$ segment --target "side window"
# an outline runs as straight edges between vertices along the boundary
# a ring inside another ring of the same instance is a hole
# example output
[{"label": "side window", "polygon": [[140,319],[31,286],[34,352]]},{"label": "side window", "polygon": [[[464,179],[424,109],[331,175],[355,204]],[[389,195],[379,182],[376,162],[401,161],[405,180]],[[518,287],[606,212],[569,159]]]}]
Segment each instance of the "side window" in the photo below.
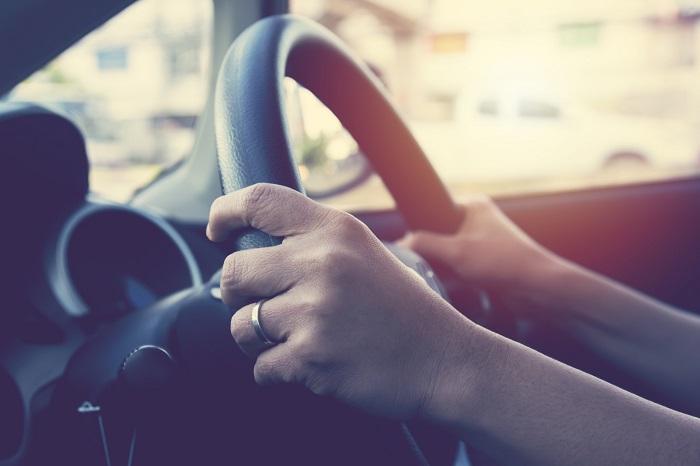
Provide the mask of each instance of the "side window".
[{"label": "side window", "polygon": [[35,102],[68,114],[84,131],[91,168],[91,187],[94,192],[110,200],[127,201],[135,191],[187,156],[194,144],[196,120],[204,108],[207,92],[212,19],[212,0],[140,0],[110,21],[81,40],[44,68],[16,87],[10,94],[9,100]]},{"label": "side window", "polygon": [[[697,9],[682,2],[633,2],[622,0],[603,2],[544,2],[533,0],[486,2],[475,0],[442,0],[407,2],[369,2],[357,0],[331,0],[315,2],[291,1],[292,11],[312,18],[334,31],[364,59],[380,70],[385,82],[439,174],[455,194],[485,192],[492,195],[579,189],[595,186],[634,183],[700,174],[700,42]],[[369,206],[375,201],[369,195],[362,200]]]}]

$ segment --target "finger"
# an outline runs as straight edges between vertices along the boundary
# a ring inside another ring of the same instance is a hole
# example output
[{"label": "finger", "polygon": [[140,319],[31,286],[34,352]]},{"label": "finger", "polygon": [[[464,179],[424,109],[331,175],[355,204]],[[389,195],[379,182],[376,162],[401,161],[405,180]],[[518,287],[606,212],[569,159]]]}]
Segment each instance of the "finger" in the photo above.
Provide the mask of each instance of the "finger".
[{"label": "finger", "polygon": [[397,242],[398,245],[412,250],[421,256],[426,259],[436,260],[449,265],[455,255],[454,246],[451,235],[445,235],[433,232],[420,231],[410,233]]},{"label": "finger", "polygon": [[[288,335],[291,320],[286,318],[290,314],[288,305],[289,301],[283,295],[262,302],[258,308],[258,322],[261,330],[268,339],[279,344],[284,344]],[[233,315],[231,322],[231,334],[238,345],[245,354],[251,357],[256,357],[263,352],[272,348],[258,334],[253,326],[252,313],[258,302],[244,306]]]},{"label": "finger", "polygon": [[290,353],[288,345],[279,345],[259,355],[254,366],[254,377],[256,382],[260,385],[267,385],[283,383],[297,383],[301,382],[301,375],[298,369],[299,361],[294,359]]},{"label": "finger", "polygon": [[275,247],[238,251],[228,256],[223,264],[220,288],[223,302],[230,308],[235,309],[249,303],[255,298],[275,296],[291,288],[296,282],[299,272],[298,266],[293,268],[292,251],[283,244]]},{"label": "finger", "polygon": [[260,354],[257,359],[254,368],[254,375],[256,382],[260,385],[267,385],[283,383],[291,383],[304,385],[311,391],[317,395],[328,396],[335,392],[336,385],[332,371],[320,371],[314,368],[314,360],[318,361],[318,355],[303,338],[296,341],[291,341],[273,348]]},{"label": "finger", "polygon": [[249,226],[263,231],[274,236],[288,236],[304,232],[316,227],[316,222],[327,213],[327,209],[314,202],[302,194],[289,188],[271,184],[257,184],[218,198],[211,206],[207,235],[212,241],[221,241],[227,238],[230,232]]},{"label": "finger", "polygon": [[466,228],[468,224],[475,222],[484,217],[489,215],[489,213],[500,212],[500,210],[496,205],[491,198],[483,194],[473,194],[471,197],[462,203],[461,207],[464,213],[464,220],[462,223],[462,231]]}]

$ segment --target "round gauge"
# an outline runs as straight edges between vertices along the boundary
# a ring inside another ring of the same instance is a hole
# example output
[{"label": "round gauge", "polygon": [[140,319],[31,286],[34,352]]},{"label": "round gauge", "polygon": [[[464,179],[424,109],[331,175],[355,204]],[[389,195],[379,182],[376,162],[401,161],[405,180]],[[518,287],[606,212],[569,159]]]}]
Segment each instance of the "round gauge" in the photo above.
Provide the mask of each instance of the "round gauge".
[{"label": "round gauge", "polygon": [[50,281],[59,300],[68,313],[75,316],[81,316],[89,313],[105,317],[118,316],[133,310],[143,308],[172,293],[201,283],[201,275],[191,252],[184,241],[174,229],[163,220],[151,215],[124,206],[87,204],[69,219],[60,234],[53,262],[49,268],[52,273]]}]

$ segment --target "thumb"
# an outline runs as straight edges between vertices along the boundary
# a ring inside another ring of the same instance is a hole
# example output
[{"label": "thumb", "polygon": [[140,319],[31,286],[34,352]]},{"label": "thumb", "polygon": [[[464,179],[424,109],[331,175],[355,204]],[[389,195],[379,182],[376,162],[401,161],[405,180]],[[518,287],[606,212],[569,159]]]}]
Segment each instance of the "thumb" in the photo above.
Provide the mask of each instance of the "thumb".
[{"label": "thumb", "polygon": [[452,265],[452,263],[455,259],[456,246],[454,243],[454,235],[446,235],[433,232],[421,231],[409,233],[395,244],[412,250],[424,258],[436,260],[448,265]]}]

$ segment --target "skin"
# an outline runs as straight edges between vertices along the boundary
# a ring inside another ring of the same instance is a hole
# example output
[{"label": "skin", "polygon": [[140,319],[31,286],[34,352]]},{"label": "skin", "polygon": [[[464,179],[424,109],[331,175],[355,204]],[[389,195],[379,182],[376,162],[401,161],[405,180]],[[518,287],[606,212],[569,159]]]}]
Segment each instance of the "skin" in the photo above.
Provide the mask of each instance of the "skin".
[{"label": "skin", "polygon": [[412,249],[425,258],[443,262],[457,272],[466,281],[504,290],[511,310],[522,317],[537,317],[556,324],[608,361],[683,404],[689,414],[700,415],[700,373],[694,355],[700,354],[700,317],[670,306],[556,256],[529,238],[516,226],[488,198],[479,198],[465,204],[469,216],[455,235],[443,235],[426,232],[411,233],[400,244]]},{"label": "skin", "polygon": [[[700,420],[663,408],[557,362],[475,325],[433,292],[405,266],[395,259],[363,224],[347,214],[324,207],[287,188],[259,184],[220,198],[212,206],[207,232],[210,239],[220,241],[239,228],[251,226],[285,239],[280,246],[234,253],[225,260],[222,279],[222,297],[229,307],[239,308],[231,321],[231,332],[241,349],[256,360],[254,377],[259,384],[295,383],[363,410],[395,419],[425,419],[445,428],[486,453],[509,464],[694,464],[700,462]],[[251,325],[252,304],[243,304],[260,297],[269,297],[259,315],[266,335],[280,343],[269,348],[259,340]],[[482,263],[482,272],[491,279],[499,281],[498,266],[488,262],[507,259],[506,252]],[[525,249],[539,248],[521,234]]]}]

